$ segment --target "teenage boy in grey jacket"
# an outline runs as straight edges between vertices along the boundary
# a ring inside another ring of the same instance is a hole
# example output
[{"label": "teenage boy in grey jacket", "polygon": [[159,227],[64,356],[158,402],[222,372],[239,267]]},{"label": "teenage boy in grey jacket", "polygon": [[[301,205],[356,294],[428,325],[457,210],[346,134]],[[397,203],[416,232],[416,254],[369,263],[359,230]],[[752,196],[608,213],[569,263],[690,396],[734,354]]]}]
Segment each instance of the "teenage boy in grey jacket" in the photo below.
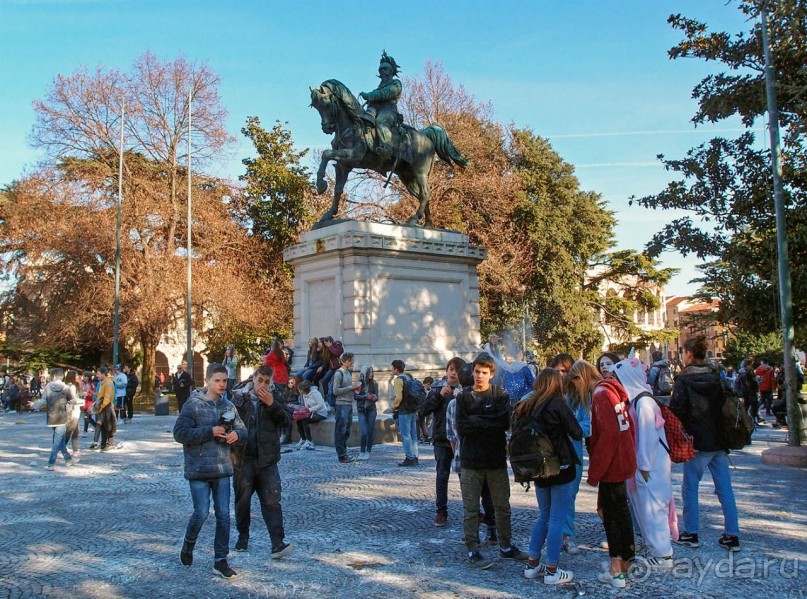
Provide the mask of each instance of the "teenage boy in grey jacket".
[{"label": "teenage boy in grey jacket", "polygon": [[243,445],[247,440],[247,431],[234,405],[223,396],[227,388],[227,369],[223,365],[214,363],[208,367],[206,377],[207,389],[194,391],[183,407],[172,432],[176,441],[183,444],[185,478],[188,479],[194,508],[187,527],[180,556],[181,564],[191,566],[193,559],[193,551],[199,532],[209,514],[210,498],[212,494],[216,519],[216,528],[214,540],[214,572],[227,580],[237,575],[228,564],[230,525],[230,478],[233,474],[233,465],[230,457],[232,445]]}]

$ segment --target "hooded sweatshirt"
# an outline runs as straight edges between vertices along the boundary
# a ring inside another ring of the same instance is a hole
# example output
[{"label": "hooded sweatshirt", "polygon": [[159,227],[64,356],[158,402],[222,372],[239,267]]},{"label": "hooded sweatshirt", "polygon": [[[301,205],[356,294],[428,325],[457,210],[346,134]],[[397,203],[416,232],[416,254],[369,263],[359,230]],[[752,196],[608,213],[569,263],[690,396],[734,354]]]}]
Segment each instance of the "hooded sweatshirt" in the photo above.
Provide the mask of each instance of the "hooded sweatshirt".
[{"label": "hooded sweatshirt", "polygon": [[633,431],[637,455],[637,465],[639,470],[663,473],[669,470],[669,455],[664,447],[669,447],[664,430],[664,420],[659,407],[655,400],[645,394],[652,395],[652,390],[645,380],[644,373],[640,361],[636,358],[628,358],[617,363],[613,369],[619,381],[625,389],[631,402],[630,409],[633,421],[636,425]]},{"label": "hooded sweatshirt", "polygon": [[592,411],[591,420],[592,430],[589,451],[590,458],[588,474],[588,483],[595,486],[601,481],[612,483],[621,482],[633,477],[636,469],[636,453],[632,429],[633,425],[625,402],[628,398],[625,390],[617,380],[605,379],[597,384],[592,395]]}]

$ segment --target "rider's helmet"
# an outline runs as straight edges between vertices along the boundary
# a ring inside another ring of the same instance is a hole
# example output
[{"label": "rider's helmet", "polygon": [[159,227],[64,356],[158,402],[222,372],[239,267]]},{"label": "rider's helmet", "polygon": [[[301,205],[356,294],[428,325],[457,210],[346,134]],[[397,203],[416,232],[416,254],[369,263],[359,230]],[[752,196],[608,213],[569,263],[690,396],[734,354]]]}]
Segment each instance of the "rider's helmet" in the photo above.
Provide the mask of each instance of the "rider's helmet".
[{"label": "rider's helmet", "polygon": [[384,49],[381,57],[379,67],[379,72],[382,67],[386,66],[392,70],[392,74],[393,76],[397,75],[400,69],[394,58],[388,55]]}]

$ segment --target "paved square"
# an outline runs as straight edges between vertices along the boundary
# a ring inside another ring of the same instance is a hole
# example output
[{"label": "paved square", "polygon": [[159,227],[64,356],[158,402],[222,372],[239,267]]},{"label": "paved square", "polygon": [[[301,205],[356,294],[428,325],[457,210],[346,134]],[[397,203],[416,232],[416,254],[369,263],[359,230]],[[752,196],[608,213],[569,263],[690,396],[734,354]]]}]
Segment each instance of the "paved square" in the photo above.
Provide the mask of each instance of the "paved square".
[{"label": "paved square", "polygon": [[[450,482],[449,527],[434,529],[434,464],[431,447],[420,445],[421,465],[414,469],[395,466],[402,457],[400,446],[377,446],[370,461],[340,465],[332,448],[286,454],[280,462],[287,541],[296,545],[296,553],[281,561],[270,560],[268,536],[255,498],[249,552],[230,552],[230,562],[239,576],[227,582],[212,573],[212,542],[214,523],[212,512],[201,533],[192,569],[179,565],[178,552],[191,507],[189,488],[183,476],[181,447],[170,434],[176,417],[137,416],[132,424],[120,425],[118,440],[125,443],[125,449],[104,454],[82,450],[80,464],[69,470],[59,457],[55,472],[44,470],[52,439],[43,414],[0,414],[0,597],[216,597],[530,597],[538,595],[616,597],[618,593],[595,580],[608,553],[601,547],[605,535],[594,512],[596,491],[584,483],[578,498],[578,541],[584,552],[575,558],[562,553],[561,566],[575,572],[575,586],[555,589],[523,578],[521,564],[497,560],[489,571],[474,571],[465,564],[461,522],[462,508],[456,476]],[[676,547],[676,570],[667,574],[650,574],[619,594],[625,597],[805,597],[807,581],[807,471],[761,465],[758,454],[770,445],[785,443],[785,433],[763,427],[748,450],[732,453],[732,474],[740,518],[742,551],[729,558],[716,542],[722,530],[722,516],[708,475],[701,486],[701,550]],[[537,511],[535,496],[512,484],[513,540],[525,550]],[[680,502],[680,466],[674,465],[675,499]],[[82,449],[90,444],[92,436],[80,438]],[[233,514],[231,548],[236,539]],[[489,556],[495,555],[494,548],[482,549]]]}]

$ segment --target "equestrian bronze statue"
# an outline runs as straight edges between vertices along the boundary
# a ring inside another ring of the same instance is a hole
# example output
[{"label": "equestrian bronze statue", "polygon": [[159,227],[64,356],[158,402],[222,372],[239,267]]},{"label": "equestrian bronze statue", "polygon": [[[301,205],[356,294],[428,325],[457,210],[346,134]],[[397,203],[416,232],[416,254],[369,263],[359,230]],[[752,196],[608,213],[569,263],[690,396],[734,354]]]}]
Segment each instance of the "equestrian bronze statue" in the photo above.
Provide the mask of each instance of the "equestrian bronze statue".
[{"label": "equestrian bronze statue", "polygon": [[311,105],[320,112],[322,132],[334,135],[330,150],[324,150],[317,174],[317,189],[320,194],[328,190],[324,172],[332,159],[335,163],[335,180],[332,207],[320,218],[319,224],[335,219],[348,174],[355,168],[371,169],[385,176],[397,175],[406,188],[419,202],[418,211],[405,222],[410,225],[419,225],[422,219],[426,227],[431,226],[429,207],[430,195],[428,177],[433,165],[435,153],[444,161],[464,168],[470,163],[453,145],[444,129],[434,124],[420,131],[403,123],[396,106],[402,90],[401,82],[396,77],[399,68],[394,59],[383,52],[379,68],[380,86],[371,92],[362,92],[359,96],[367,102],[366,111],[345,85],[334,79],[325,81],[317,88],[311,90]]}]

